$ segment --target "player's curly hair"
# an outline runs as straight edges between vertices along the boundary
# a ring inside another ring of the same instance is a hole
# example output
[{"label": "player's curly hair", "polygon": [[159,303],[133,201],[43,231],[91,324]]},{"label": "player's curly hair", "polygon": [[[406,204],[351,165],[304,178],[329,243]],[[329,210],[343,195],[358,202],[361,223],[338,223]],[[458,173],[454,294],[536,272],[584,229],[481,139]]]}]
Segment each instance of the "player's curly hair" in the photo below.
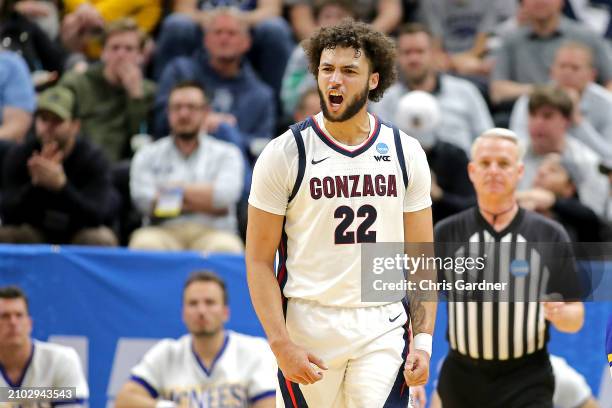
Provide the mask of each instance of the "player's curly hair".
[{"label": "player's curly hair", "polygon": [[378,101],[391,84],[395,82],[397,76],[396,67],[396,47],[394,42],[384,34],[375,30],[367,24],[347,18],[341,21],[338,25],[320,28],[307,40],[303,43],[303,47],[309,60],[309,70],[317,78],[321,54],[326,49],[333,49],[337,47],[350,48],[364,52],[365,56],[369,62],[371,72],[377,72],[379,76],[379,82],[377,87],[369,92],[368,98],[373,101]]}]

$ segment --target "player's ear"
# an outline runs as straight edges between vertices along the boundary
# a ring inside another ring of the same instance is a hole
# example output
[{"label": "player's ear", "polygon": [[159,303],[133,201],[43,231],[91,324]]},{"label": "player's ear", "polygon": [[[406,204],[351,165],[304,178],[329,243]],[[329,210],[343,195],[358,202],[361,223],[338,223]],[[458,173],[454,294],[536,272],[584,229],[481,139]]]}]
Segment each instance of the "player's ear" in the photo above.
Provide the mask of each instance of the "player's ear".
[{"label": "player's ear", "polygon": [[373,73],[371,73],[369,77],[369,90],[373,90],[377,88],[379,81],[379,73],[375,72]]}]

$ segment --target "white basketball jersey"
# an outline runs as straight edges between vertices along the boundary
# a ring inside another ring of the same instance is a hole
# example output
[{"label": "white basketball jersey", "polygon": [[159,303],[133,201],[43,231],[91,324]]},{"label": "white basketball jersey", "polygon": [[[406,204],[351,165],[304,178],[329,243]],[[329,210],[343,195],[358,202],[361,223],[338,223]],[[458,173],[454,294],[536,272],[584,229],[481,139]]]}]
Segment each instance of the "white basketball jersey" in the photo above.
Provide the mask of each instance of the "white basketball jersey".
[{"label": "white basketball jersey", "polygon": [[[76,394],[73,399],[61,401],[62,406],[71,407],[80,407],[89,397],[88,388],[78,355],[74,349],[65,346],[33,340],[33,348],[31,358],[26,366],[21,380],[16,383],[11,382],[7,376],[4,369],[0,364],[0,387],[8,387],[16,390],[33,387],[49,387],[54,388],[59,392],[59,388],[68,387],[75,387]],[[9,407],[36,408],[50,407],[54,406],[53,401],[43,401],[39,402],[15,403],[0,402],[0,407],[5,408]]]},{"label": "white basketball jersey", "polygon": [[254,171],[249,203],[256,208],[285,217],[283,237],[279,250],[278,278],[285,298],[297,298],[314,301],[327,306],[358,307],[374,305],[361,302],[361,244],[376,242],[404,242],[403,213],[418,211],[431,206],[430,190],[431,178],[425,154],[418,142],[400,131],[370,115],[371,135],[359,146],[348,146],[340,144],[327,133],[323,123],[323,114],[319,114],[300,123],[268,144],[257,161]]},{"label": "white basketball jersey", "polygon": [[220,408],[245,407],[262,398],[274,396],[277,375],[275,359],[267,343],[264,339],[232,332],[227,330],[224,345],[210,367],[205,366],[193,349],[191,335],[186,335],[176,340],[170,339],[162,340],[146,353],[142,360],[132,371],[131,379],[143,385],[153,397],[176,402],[179,407],[197,407]]}]

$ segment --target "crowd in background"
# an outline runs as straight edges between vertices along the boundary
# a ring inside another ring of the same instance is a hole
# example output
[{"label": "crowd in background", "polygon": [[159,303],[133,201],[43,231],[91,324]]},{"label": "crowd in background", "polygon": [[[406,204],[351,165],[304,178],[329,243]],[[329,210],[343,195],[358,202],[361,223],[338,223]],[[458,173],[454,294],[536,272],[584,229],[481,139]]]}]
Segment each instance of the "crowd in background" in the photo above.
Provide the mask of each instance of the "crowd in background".
[{"label": "crowd in background", "polygon": [[287,125],[320,111],[315,79],[309,74],[306,56],[299,43],[316,30],[348,18],[364,20],[397,40],[399,79],[378,103],[371,105],[371,111],[420,140],[431,166],[434,222],[476,204],[474,191],[466,172],[472,140],[490,127],[509,127],[519,136],[527,152],[518,204],[561,221],[576,242],[611,240],[612,113],[612,2],[603,0],[357,0],[224,0],[5,0],[0,7],[0,220],[0,242],[123,245],[144,249],[242,252],[251,169],[266,142],[286,130]]}]

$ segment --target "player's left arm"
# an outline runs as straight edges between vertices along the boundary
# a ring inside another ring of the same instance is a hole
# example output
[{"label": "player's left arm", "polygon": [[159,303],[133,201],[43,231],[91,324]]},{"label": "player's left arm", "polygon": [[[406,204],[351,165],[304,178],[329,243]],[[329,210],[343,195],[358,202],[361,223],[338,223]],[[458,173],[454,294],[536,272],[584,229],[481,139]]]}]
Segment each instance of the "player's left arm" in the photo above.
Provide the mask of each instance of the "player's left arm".
[{"label": "player's left arm", "polygon": [[574,333],[580,330],[584,322],[584,306],[582,302],[543,302],[544,310],[544,316],[559,331],[567,333]]},{"label": "player's left arm", "polygon": [[[433,256],[433,227],[431,205],[431,176],[425,153],[420,145],[413,139],[407,139],[404,148],[408,179],[404,200],[403,219],[405,250],[406,256]],[[404,374],[408,386],[416,386],[425,384],[429,376],[429,363],[432,347],[432,338],[435,322],[437,303],[437,291],[419,291],[418,281],[436,281],[436,271],[425,268],[419,270],[411,271],[410,281],[417,284],[416,290],[411,290],[408,296],[410,305],[410,317],[414,337],[415,351],[408,356],[405,367]]]},{"label": "player's left arm", "polygon": [[[423,291],[417,290],[411,292],[409,297],[411,325],[413,330],[415,347],[414,352],[408,356],[404,373],[406,381],[409,386],[425,385],[429,377],[429,362],[431,355],[432,339],[435,323],[437,304],[437,297],[434,291]],[[431,206],[418,211],[404,213],[404,234],[406,246],[406,253],[409,255],[419,248],[431,257],[433,253],[433,232]],[[436,281],[436,271],[423,269],[415,272],[410,280],[417,283],[422,280]]]}]

